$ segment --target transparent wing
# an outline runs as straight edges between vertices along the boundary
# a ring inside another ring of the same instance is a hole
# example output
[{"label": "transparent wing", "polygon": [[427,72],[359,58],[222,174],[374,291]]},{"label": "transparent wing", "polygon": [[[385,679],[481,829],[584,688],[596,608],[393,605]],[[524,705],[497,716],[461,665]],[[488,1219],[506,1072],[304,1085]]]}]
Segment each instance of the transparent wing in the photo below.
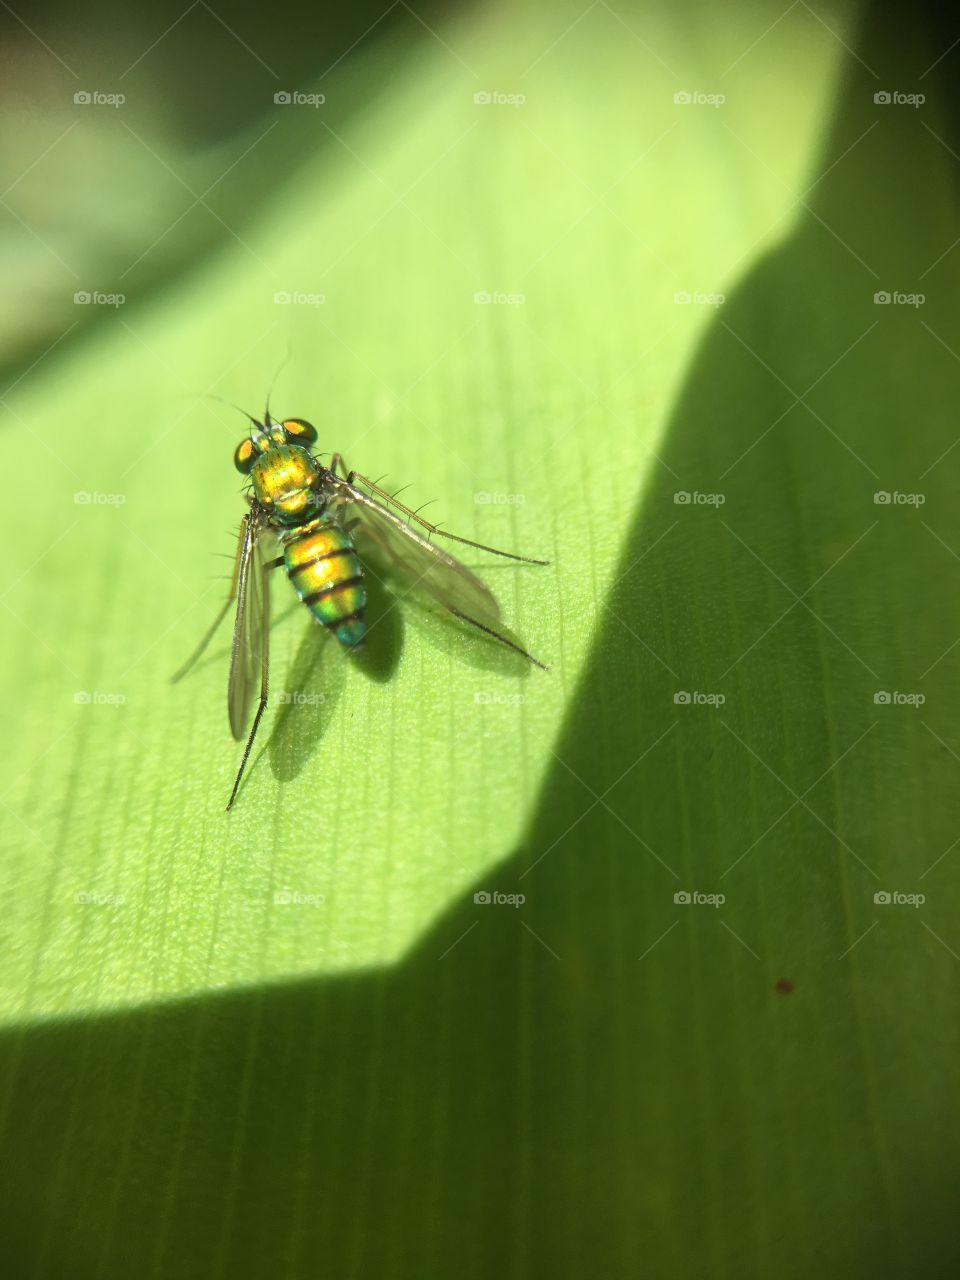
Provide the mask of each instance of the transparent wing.
[{"label": "transparent wing", "polygon": [[259,691],[265,625],[259,545],[265,529],[261,513],[255,507],[246,518],[242,531],[237,584],[237,600],[228,688],[228,711],[231,730],[235,739],[244,740],[255,691]]},{"label": "transparent wing", "polygon": [[338,486],[341,497],[350,504],[350,515],[358,518],[357,541],[361,556],[368,547],[381,557],[386,567],[404,581],[410,589],[424,592],[452,612],[496,633],[502,632],[499,606],[494,596],[482,581],[459,561],[418,532],[403,519],[353,485],[343,481]]}]

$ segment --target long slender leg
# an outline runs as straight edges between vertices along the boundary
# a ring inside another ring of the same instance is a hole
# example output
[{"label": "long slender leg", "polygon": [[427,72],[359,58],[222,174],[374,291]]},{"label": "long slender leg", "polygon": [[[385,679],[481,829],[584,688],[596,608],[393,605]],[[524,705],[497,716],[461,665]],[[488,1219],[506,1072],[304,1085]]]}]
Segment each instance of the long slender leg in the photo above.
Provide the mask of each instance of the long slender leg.
[{"label": "long slender leg", "polygon": [[448,606],[448,611],[455,617],[469,624],[507,648],[521,655],[542,670],[549,672],[552,668],[535,657],[515,641],[509,638],[494,628],[479,621],[455,608]]},{"label": "long slender leg", "polygon": [[386,491],[377,484],[357,471],[347,471],[341,454],[333,454],[331,461],[331,471],[336,472],[338,466],[349,485],[358,483],[375,495],[383,502],[401,513],[408,521],[412,521],[428,531],[430,536],[436,536],[496,555],[530,564],[547,565],[547,561],[501,550],[446,531],[426,520]]},{"label": "long slender leg", "polygon": [[261,631],[261,683],[260,698],[238,772],[226,807],[227,811],[231,809],[238,791],[268,699],[269,651],[269,573],[271,568],[276,567],[275,560],[260,565],[262,602]]},{"label": "long slender leg", "polygon": [[[357,481],[379,497],[388,505],[393,507],[430,532],[471,547],[505,557],[532,564],[545,565],[550,562],[503,551],[444,531],[424,519],[360,473],[348,470],[341,453],[334,453],[331,458],[330,471],[335,475],[339,472],[350,486]],[[472,626],[509,649],[519,654],[544,671],[551,671],[550,667],[536,658],[514,640],[492,627],[451,606],[447,606],[449,613]],[[360,523],[359,518],[351,523]]]},{"label": "long slender leg", "polygon": [[200,658],[210,643],[236,597],[242,549],[245,542],[249,515],[244,515],[241,520],[235,557],[228,595],[216,617],[196,649],[183,665],[171,677],[171,683],[175,683],[182,679]]}]

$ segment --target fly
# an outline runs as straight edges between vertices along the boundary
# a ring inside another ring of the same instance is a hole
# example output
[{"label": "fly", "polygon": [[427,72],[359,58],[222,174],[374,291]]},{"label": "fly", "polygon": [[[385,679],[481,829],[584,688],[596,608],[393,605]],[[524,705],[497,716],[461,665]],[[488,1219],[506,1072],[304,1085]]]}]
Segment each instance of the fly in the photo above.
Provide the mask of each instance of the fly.
[{"label": "fly", "polygon": [[[180,680],[203,654],[234,601],[236,605],[228,686],[228,716],[234,739],[247,741],[226,809],[234,803],[268,699],[269,645],[269,574],[282,566],[302,603],[347,651],[363,646],[367,630],[364,561],[379,562],[383,568],[432,599],[459,620],[548,671],[545,665],[525,650],[501,624],[499,606],[491,591],[472,571],[430,539],[436,537],[531,565],[548,562],[500,550],[442,530],[424,519],[359,472],[348,471],[339,452],[326,468],[310,450],[318,438],[314,426],[302,419],[273,420],[267,408],[262,422],[250,417],[251,430],[234,451],[234,466],[251,481],[247,510],[241,520],[230,588],[225,602],[194,653],[172,679]],[[271,540],[280,553],[267,557],[264,549]],[[254,701],[258,703],[247,734]]]}]

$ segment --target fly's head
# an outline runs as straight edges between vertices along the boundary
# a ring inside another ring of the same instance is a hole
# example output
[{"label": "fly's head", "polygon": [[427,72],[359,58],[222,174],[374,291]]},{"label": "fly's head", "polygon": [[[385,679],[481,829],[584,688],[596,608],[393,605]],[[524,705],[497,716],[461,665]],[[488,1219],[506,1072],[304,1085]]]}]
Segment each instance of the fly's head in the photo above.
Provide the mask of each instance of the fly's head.
[{"label": "fly's head", "polygon": [[317,505],[316,487],[322,473],[308,450],[317,438],[316,428],[302,419],[273,420],[267,413],[264,423],[258,423],[236,448],[233,462],[241,473],[249,476],[256,500],[278,523],[296,525],[311,517]]}]

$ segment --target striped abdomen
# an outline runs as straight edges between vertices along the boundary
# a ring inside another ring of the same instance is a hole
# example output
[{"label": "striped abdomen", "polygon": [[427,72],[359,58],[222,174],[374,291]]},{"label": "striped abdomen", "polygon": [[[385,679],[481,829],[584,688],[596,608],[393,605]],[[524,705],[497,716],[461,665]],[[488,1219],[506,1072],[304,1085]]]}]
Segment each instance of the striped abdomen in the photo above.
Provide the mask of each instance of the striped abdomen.
[{"label": "striped abdomen", "polygon": [[349,535],[336,525],[318,519],[285,535],[283,540],[286,571],[302,602],[307,605],[317,620],[332,631],[343,645],[354,648],[363,642],[366,629],[365,619],[366,593],[362,568]]}]

